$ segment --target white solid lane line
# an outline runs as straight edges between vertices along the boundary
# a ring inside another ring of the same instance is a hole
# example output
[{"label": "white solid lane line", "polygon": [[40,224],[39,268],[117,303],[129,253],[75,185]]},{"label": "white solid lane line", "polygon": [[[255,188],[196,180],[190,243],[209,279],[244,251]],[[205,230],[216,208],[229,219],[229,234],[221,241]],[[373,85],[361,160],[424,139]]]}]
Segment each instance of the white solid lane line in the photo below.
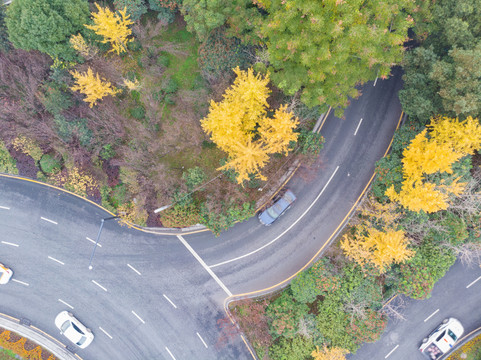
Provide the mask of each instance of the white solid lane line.
[{"label": "white solid lane line", "polygon": [[377,76],[373,85],[375,88],[378,78]]},{"label": "white solid lane line", "polygon": [[141,275],[141,273],[139,271],[129,264],[127,264],[127,266],[139,275]]},{"label": "white solid lane line", "polygon": [[439,310],[438,308],[437,310],[436,310],[423,321],[426,322],[433,316],[440,311]]},{"label": "white solid lane line", "polygon": [[137,317],[144,325],[145,323],[145,321],[137,314],[132,310],[133,311],[131,311],[133,315]]},{"label": "white solid lane line", "polygon": [[321,191],[311,204],[298,219],[291,224],[287,229],[275,238],[266,244],[255,250],[251,252],[235,258],[218,263],[210,266],[212,268],[230,263],[236,261],[254,254],[260,251],[269,246],[286,234],[289,231],[306,215],[318,200],[326,189],[333,178],[339,169],[338,165],[325,185]]},{"label": "white solid lane line", "polygon": [[114,338],[101,327],[99,325],[99,329],[107,336],[111,339],[112,339]]},{"label": "white solid lane line", "polygon": [[41,217],[42,220],[49,222],[53,224],[57,225],[59,224],[55,221],[51,220],[47,218]]},{"label": "white solid lane line", "polygon": [[73,310],[75,308],[69,304],[61,299],[58,299],[58,301],[69,307],[69,308]]},{"label": "white solid lane line", "polygon": [[172,358],[173,360],[177,360],[176,359],[171,352],[166,346],[165,348],[169,354]]},{"label": "white solid lane line", "polygon": [[15,279],[10,279],[13,281],[21,284],[27,286],[29,286],[29,284],[25,282]]},{"label": "white solid lane line", "polygon": [[[86,239],[94,244],[96,243],[96,242],[88,237],[86,237]],[[99,247],[101,247],[103,246],[99,243],[97,243],[98,248]]]},{"label": "white solid lane line", "polygon": [[177,307],[164,293],[163,296],[174,308],[178,308]]},{"label": "white solid lane line", "polygon": [[395,346],[385,357],[386,360],[399,346],[399,344]]},{"label": "white solid lane line", "polygon": [[220,286],[227,294],[228,296],[232,296],[232,294],[222,282],[215,274],[207,265],[202,259],[194,250],[185,240],[181,235],[177,235],[177,237],[190,252],[211,276]]},{"label": "white solid lane line", "polygon": [[48,256],[49,259],[54,261],[62,265],[65,265],[65,263],[61,261],[50,256]]},{"label": "white solid lane line", "polygon": [[355,137],[357,133],[363,120],[363,118],[361,118],[357,127],[355,131],[354,135]]},{"label": "white solid lane line", "polygon": [[479,277],[468,285],[467,284],[466,288],[472,287],[471,286],[477,282],[477,281],[481,279],[481,276]]},{"label": "white solid lane line", "polygon": [[91,281],[106,292],[107,292],[107,289],[94,280],[91,280]]},{"label": "white solid lane line", "polygon": [[0,242],[6,245],[14,246],[15,247],[19,247],[19,245],[17,244],[4,241],[2,241]]},{"label": "white solid lane line", "polygon": [[10,210],[10,208],[9,207],[1,206],[0,205],[0,209]]},{"label": "white solid lane line", "polygon": [[206,348],[208,348],[207,344],[205,342],[199,333],[198,332],[196,333],[197,335],[200,339]]}]

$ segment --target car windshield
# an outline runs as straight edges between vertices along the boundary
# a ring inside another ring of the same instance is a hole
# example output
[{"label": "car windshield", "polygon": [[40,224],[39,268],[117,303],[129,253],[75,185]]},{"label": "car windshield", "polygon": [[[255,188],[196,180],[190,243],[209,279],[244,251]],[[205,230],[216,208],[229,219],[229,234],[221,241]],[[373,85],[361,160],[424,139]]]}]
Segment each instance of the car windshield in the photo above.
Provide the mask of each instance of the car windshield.
[{"label": "car windshield", "polygon": [[61,331],[64,332],[70,327],[70,320],[69,322],[68,320],[64,322],[61,327]]},{"label": "car windshield", "polygon": [[279,215],[277,211],[276,211],[274,207],[271,207],[267,209],[267,212],[270,217],[274,219],[276,219]]},{"label": "car windshield", "polygon": [[84,336],[81,337],[81,338],[76,344],[80,346],[85,343],[85,341],[88,339]]},{"label": "car windshield", "polygon": [[446,332],[444,330],[436,339],[437,342],[439,342],[444,336]]},{"label": "car windshield", "polygon": [[77,327],[79,326],[74,325],[76,324],[72,322],[72,325],[75,330],[79,333],[83,335],[86,335]]},{"label": "car windshield", "polygon": [[452,341],[456,341],[457,339],[457,337],[452,331],[448,329],[448,335],[454,340]]}]

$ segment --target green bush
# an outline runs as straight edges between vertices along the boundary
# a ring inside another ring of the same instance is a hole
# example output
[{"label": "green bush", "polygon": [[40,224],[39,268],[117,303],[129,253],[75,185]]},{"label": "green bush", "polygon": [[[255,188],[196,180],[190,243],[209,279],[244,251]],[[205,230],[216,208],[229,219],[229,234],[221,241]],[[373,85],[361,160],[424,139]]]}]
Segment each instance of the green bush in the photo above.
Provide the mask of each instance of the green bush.
[{"label": "green bush", "polygon": [[454,263],[456,259],[456,257],[452,250],[440,245],[434,239],[427,238],[423,242],[416,250],[415,255],[404,263],[394,269],[394,277],[391,281],[396,283],[400,292],[414,299],[422,299],[429,298],[433,287],[436,282],[445,275],[445,274]]},{"label": "green bush", "polygon": [[403,180],[403,166],[401,160],[397,154],[398,153],[392,153],[376,162],[376,169],[375,167],[376,176],[372,186],[372,192],[378,202],[384,203],[389,200],[385,194],[386,190],[393,184],[398,193],[401,189]]},{"label": "green bush", "polygon": [[105,144],[107,145],[103,145],[102,149],[100,150],[100,154],[99,154],[102,159],[107,160],[111,159],[111,158],[115,157],[116,153],[115,149],[114,149],[112,144]]},{"label": "green bush", "polygon": [[141,50],[142,48],[142,44],[138,39],[134,38],[133,41],[128,42],[127,46],[128,50],[133,51],[131,52],[136,52]]},{"label": "green bush", "polygon": [[205,149],[212,149],[216,148],[216,144],[213,142],[205,140],[203,140],[202,144],[202,148]]},{"label": "green bush", "polygon": [[129,112],[132,117],[138,120],[142,120],[145,119],[145,107],[142,105],[138,105],[134,107],[129,109]]},{"label": "green bush", "polygon": [[18,170],[16,166],[16,160],[12,157],[2,141],[0,141],[0,172],[3,173],[18,174]]},{"label": "green bush", "polygon": [[284,291],[281,295],[268,306],[266,310],[266,314],[269,319],[269,330],[274,339],[280,336],[287,338],[293,338],[298,332],[301,319],[308,313],[309,309],[307,305],[296,301],[288,291]]},{"label": "green bush", "polygon": [[58,135],[66,142],[71,142],[75,136],[78,138],[81,145],[87,148],[91,143],[93,134],[88,126],[88,122],[86,118],[74,119],[70,120],[62,115],[56,115],[54,118]]},{"label": "green bush", "polygon": [[204,171],[202,168],[198,167],[193,167],[195,168],[190,168],[182,174],[182,179],[184,180],[187,187],[189,191],[191,191],[195,188],[200,185],[206,180],[206,176]]},{"label": "green bush", "polygon": [[147,12],[147,7],[143,0],[114,0],[114,5],[116,10],[122,10],[126,7],[126,14],[130,15],[131,21],[136,21],[140,19],[142,15]]},{"label": "green bush", "polygon": [[[157,18],[163,23],[165,24],[169,24],[173,22],[175,18],[176,10],[176,8],[172,9],[171,8],[162,6],[161,1],[159,0],[149,0],[150,9],[154,11],[158,12]],[[179,1],[172,1],[172,3],[181,3],[181,0],[177,0]]]},{"label": "green bush", "polygon": [[281,338],[269,347],[269,358],[273,360],[312,360],[311,353],[315,348],[311,339],[300,336],[297,336],[292,339]]},{"label": "green bush", "polygon": [[12,49],[12,45],[8,39],[8,33],[6,25],[5,26],[6,7],[7,6],[2,3],[0,5],[0,52],[7,52]]},{"label": "green bush", "polygon": [[61,167],[61,162],[52,156],[48,154],[44,154],[40,160],[39,162],[41,170],[45,173],[48,174],[52,174],[57,173],[60,171]]},{"label": "green bush", "polygon": [[177,81],[173,78],[169,78],[167,82],[164,85],[163,83],[162,90],[167,94],[173,94],[177,92],[179,86],[178,85]]},{"label": "green bush", "polygon": [[168,55],[166,53],[163,52],[157,57],[156,61],[157,65],[167,68],[170,64],[170,59]]},{"label": "green bush", "polygon": [[212,31],[206,41],[201,44],[198,51],[199,55],[198,60],[199,65],[203,73],[207,80],[216,81],[226,75],[231,76],[232,74],[232,68],[238,66],[242,68],[246,67],[248,63],[246,48],[242,45],[240,40],[234,37],[226,37],[224,28],[217,28]]},{"label": "green bush", "polygon": [[201,223],[208,227],[217,237],[221,231],[225,230],[231,227],[237,222],[241,222],[250,218],[255,214],[254,202],[246,202],[242,204],[233,203],[227,204],[221,204],[221,213],[214,213],[208,210],[204,203],[201,209]]},{"label": "green bush", "polygon": [[305,129],[301,129],[299,133],[297,141],[297,145],[301,154],[313,156],[318,156],[323,147],[325,139],[322,135]]},{"label": "green bush", "polygon": [[42,103],[47,111],[53,115],[56,115],[69,108],[73,103],[71,94],[64,91],[59,87],[57,83],[53,82],[47,82],[42,88],[39,93],[39,98]]}]

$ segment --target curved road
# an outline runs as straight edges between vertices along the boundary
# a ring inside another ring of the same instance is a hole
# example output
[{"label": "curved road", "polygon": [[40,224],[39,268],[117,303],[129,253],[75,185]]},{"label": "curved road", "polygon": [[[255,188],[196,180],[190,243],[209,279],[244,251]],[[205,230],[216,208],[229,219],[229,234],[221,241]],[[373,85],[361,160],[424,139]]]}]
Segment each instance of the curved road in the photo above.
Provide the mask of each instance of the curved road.
[{"label": "curved road", "polygon": [[92,204],[64,192],[35,183],[0,176],[0,225],[3,229],[0,245],[0,260],[15,269],[14,281],[0,289],[2,296],[0,312],[27,320],[37,327],[66,343],[53,324],[54,316],[62,310],[69,310],[94,331],[96,338],[90,347],[77,353],[84,359],[253,359],[242,338],[227,327],[222,332],[223,303],[227,296],[244,293],[261,292],[284,281],[310,262],[339,230],[372,177],[375,161],[384,155],[400,118],[401,111],[397,93],[402,85],[399,70],[394,70],[395,76],[389,80],[367,84],[363,89],[363,96],[350,105],[343,120],[328,115],[321,132],[327,138],[319,166],[312,171],[310,183],[297,176],[288,184],[299,197],[294,207],[270,228],[262,227],[255,218],[237,225],[217,238],[207,232],[180,236],[159,236],[121,227],[114,220],[105,222],[91,271],[88,265],[101,219],[111,216]]}]

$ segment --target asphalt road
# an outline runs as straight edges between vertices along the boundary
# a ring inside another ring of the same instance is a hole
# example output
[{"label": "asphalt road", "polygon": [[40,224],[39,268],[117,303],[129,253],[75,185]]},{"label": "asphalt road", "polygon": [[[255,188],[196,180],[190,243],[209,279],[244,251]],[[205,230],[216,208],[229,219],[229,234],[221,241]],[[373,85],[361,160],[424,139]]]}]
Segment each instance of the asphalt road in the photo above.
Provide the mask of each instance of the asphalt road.
[{"label": "asphalt road", "polygon": [[89,271],[88,266],[101,219],[111,216],[94,205],[60,191],[30,182],[0,177],[0,225],[3,231],[0,241],[0,260],[14,269],[14,280],[1,290],[0,312],[19,318],[26,318],[35,326],[63,341],[52,321],[58,312],[70,309],[84,323],[93,330],[96,338],[88,348],[77,352],[83,359],[240,359],[252,359],[239,334],[225,337],[217,322],[225,317],[223,303],[227,296],[261,290],[283,282],[312,260],[339,229],[372,176],[375,162],[385,154],[401,114],[397,93],[402,85],[398,71],[392,79],[365,85],[362,98],[351,102],[343,120],[328,115],[321,132],[327,140],[317,167],[301,170],[288,185],[298,196],[298,200],[291,209],[271,227],[264,227],[254,218],[216,237],[207,232],[178,237],[153,235],[119,226],[114,219],[106,221],[93,262],[93,269]]},{"label": "asphalt road", "polygon": [[445,319],[451,317],[457,318],[463,325],[466,334],[481,326],[481,307],[479,303],[479,296],[481,292],[481,270],[478,266],[468,267],[456,262],[447,274],[435,285],[431,297],[426,300],[414,300],[402,297],[402,302],[396,301],[397,305],[404,304],[399,310],[405,319],[390,320],[386,329],[381,338],[375,343],[363,345],[354,355],[350,355],[347,359],[372,360],[382,359],[397,360],[417,360],[426,359],[418,350],[423,338],[424,338]]}]

